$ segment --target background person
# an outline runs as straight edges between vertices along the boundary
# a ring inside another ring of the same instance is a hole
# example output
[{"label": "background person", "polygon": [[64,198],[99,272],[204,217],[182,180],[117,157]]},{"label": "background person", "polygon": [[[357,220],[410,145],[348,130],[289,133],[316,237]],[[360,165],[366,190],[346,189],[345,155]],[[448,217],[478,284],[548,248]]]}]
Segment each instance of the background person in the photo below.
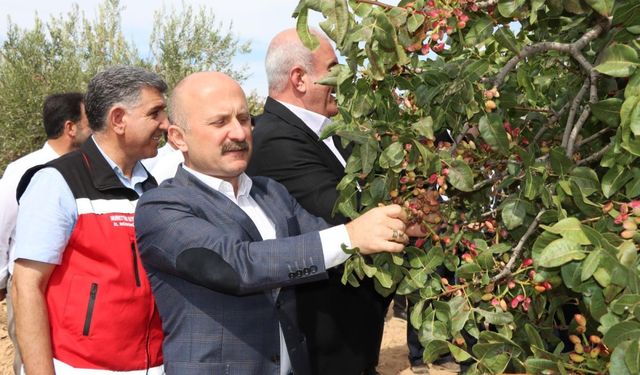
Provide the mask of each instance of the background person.
[{"label": "background person", "polygon": [[[308,212],[321,217],[331,224],[345,224],[349,219],[339,214],[331,215],[338,196],[336,187],[344,175],[344,168],[348,155],[337,136],[319,141],[320,132],[338,112],[332,88],[316,83],[339,61],[328,39],[313,31],[320,40],[320,46],[312,53],[301,42],[295,29],[287,29],[276,35],[270,43],[265,61],[270,94],[266,101],[263,114],[256,118],[254,134],[255,149],[248,171],[248,175],[270,177],[283,184],[287,189]],[[375,291],[372,279],[365,278],[358,289],[341,283],[342,269],[338,267],[330,270],[328,280],[297,286],[298,316],[301,329],[308,339],[313,374],[339,374],[346,375],[375,374],[383,331],[385,313],[392,297],[384,298]]]},{"label": "background person", "polygon": [[162,374],[162,329],[149,284],[137,252],[133,222],[134,209],[140,194],[157,184],[138,160],[155,156],[163,132],[167,130],[164,93],[168,87],[159,76],[140,68],[128,67],[112,67],[94,76],[89,83],[85,99],[87,116],[94,135],[80,149],[26,173],[19,185],[20,207],[17,219],[14,279],[12,287],[19,347],[23,357],[25,372],[29,374],[83,374],[90,370],[100,370],[99,374]]},{"label": "background person", "polygon": [[[47,162],[76,149],[91,135],[83,104],[83,94],[78,92],[50,94],[44,101],[42,114],[43,124],[47,139],[42,148],[24,156],[7,165],[0,183],[0,302],[4,297],[6,292],[10,291],[10,275],[14,266],[9,261],[15,245],[15,232],[18,209],[18,203],[16,199],[16,189],[23,174],[30,168]],[[11,300],[11,294],[7,292],[7,329],[14,346],[14,361],[13,365],[14,373],[18,374],[22,364],[15,334],[15,323]]]}]

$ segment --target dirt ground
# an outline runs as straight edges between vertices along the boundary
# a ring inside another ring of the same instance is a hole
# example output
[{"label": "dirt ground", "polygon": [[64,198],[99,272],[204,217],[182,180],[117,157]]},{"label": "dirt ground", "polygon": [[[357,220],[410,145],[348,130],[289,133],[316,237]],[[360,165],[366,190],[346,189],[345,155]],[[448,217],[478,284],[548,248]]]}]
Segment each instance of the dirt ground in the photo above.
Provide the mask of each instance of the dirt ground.
[{"label": "dirt ground", "polygon": [[[378,370],[381,375],[413,375],[407,358],[406,333],[406,322],[400,319],[390,317],[385,324],[384,334]],[[11,366],[13,355],[13,347],[7,333],[6,314],[6,306],[3,301],[0,307],[0,375],[8,375],[12,374],[12,370]],[[449,375],[454,374],[449,372],[437,371],[432,370],[430,375]]]}]

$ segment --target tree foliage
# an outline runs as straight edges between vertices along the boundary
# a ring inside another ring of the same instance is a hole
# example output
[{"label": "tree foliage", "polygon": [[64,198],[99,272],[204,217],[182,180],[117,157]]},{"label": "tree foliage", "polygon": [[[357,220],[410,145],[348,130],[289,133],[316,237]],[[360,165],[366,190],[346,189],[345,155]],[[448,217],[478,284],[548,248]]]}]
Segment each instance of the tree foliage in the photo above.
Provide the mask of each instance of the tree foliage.
[{"label": "tree foliage", "polygon": [[[185,4],[180,11],[164,8],[155,12],[152,35],[149,42],[148,52],[142,53],[133,42],[126,40],[121,25],[122,8],[119,0],[105,0],[99,7],[97,18],[93,20],[87,18],[76,3],[68,13],[44,20],[36,15],[34,26],[30,28],[22,28],[10,21],[0,52],[0,111],[3,115],[0,121],[0,171],[12,160],[41,146],[45,139],[41,123],[41,111],[43,99],[50,93],[69,91],[83,91],[90,78],[105,67],[118,64],[141,66],[157,72],[163,76],[171,88],[188,73],[204,70],[215,70],[227,73],[240,82],[247,78],[246,67],[232,66],[232,60],[235,55],[251,52],[249,43],[241,43],[233,36],[231,24],[226,30],[218,23],[213,13],[204,7],[196,10]],[[254,93],[250,98],[255,107],[256,102]]]},{"label": "tree foliage", "polygon": [[[372,277],[381,294],[405,294],[416,303],[409,320],[418,330],[427,362],[449,352],[459,361],[471,360],[470,374],[517,372],[553,374],[580,373],[632,374],[640,372],[640,262],[638,258],[640,213],[640,4],[635,0],[403,0],[395,5],[374,0],[301,0],[296,11],[299,35],[311,49],[317,42],[307,26],[308,11],[321,12],[325,19],[320,25],[345,59],[322,82],[335,86],[341,116],[324,134],[336,133],[356,145],[347,165],[336,208],[351,217],[379,204],[397,203],[405,206],[411,218],[429,234],[406,248],[403,255],[383,254],[367,259],[356,252],[346,265],[343,280],[357,286],[363,277]],[[436,271],[439,267],[454,275],[452,283]],[[435,141],[447,131],[453,136],[451,142]]]}]

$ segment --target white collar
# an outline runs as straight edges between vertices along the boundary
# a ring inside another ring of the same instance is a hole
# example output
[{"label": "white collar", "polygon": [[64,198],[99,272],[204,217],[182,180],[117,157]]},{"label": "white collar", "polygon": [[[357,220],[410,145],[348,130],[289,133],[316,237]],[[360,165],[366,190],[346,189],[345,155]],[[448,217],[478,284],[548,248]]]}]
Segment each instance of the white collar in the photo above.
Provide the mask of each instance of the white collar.
[{"label": "white collar", "polygon": [[[234,201],[236,201],[236,197],[231,183],[219,178],[204,174],[188,167],[183,164],[183,168],[209,187],[225,195]],[[248,196],[252,186],[252,180],[244,173],[238,176],[238,192],[237,197]]]},{"label": "white collar", "polygon": [[276,100],[283,105],[292,112],[306,124],[315,134],[319,136],[321,132],[324,127],[331,123],[330,119],[322,115],[317,113],[295,105]]}]

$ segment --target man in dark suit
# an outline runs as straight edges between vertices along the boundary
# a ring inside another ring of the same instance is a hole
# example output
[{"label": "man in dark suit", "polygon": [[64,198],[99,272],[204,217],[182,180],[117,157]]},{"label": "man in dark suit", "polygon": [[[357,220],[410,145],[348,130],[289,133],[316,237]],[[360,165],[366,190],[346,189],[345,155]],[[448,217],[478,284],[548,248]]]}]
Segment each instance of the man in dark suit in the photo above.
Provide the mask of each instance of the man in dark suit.
[{"label": "man in dark suit", "polygon": [[290,286],[326,278],[326,270],[345,261],[348,256],[341,249],[341,244],[358,248],[364,254],[384,251],[401,252],[406,239],[402,208],[396,205],[373,209],[348,224],[332,227],[303,209],[282,185],[266,177],[249,178],[245,173],[252,150],[251,122],[244,93],[237,83],[222,73],[205,72],[192,74],[176,85],[169,106],[174,123],[168,129],[169,139],[182,151],[185,161],[174,177],[143,196],[137,205],[135,225],[141,257],[150,279],[163,323],[165,369],[167,374],[261,374],[277,375],[310,373],[305,339],[297,327],[294,296]]},{"label": "man in dark suit", "polygon": [[[337,137],[319,140],[320,131],[338,111],[331,87],[316,83],[338,62],[335,53],[327,38],[314,31],[321,41],[319,46],[313,53],[304,47],[294,29],[288,29],[275,36],[267,51],[266,68],[269,85],[269,95],[264,107],[264,113],[257,118],[254,131],[255,149],[247,173],[252,176],[268,176],[283,184],[305,209],[333,224],[342,224],[348,221],[344,216],[331,214],[339,193],[335,188],[344,175],[345,162],[348,157]],[[359,288],[341,284],[342,269],[338,268],[329,271],[329,280],[297,287],[298,317],[302,331],[307,335],[313,375],[346,375],[375,374],[383,331],[385,314],[391,299],[380,296],[374,289],[372,279],[365,279]],[[366,311],[366,318],[360,318]]]}]

